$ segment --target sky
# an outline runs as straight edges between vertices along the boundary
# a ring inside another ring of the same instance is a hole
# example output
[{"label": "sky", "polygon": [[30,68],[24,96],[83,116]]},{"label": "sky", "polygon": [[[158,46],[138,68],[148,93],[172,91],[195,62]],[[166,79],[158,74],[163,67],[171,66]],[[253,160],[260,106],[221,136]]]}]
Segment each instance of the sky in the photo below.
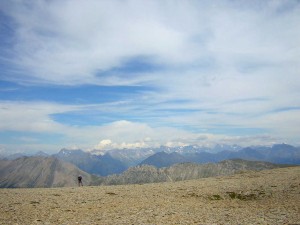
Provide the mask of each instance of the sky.
[{"label": "sky", "polygon": [[22,0],[0,1],[0,153],[30,152],[41,151],[52,153],[57,152],[62,148],[80,148],[86,150],[97,149],[101,150],[166,146],[175,147],[188,145],[211,146],[218,144],[237,144],[243,146],[286,143],[300,146],[300,0],[251,1],[219,0],[213,1],[179,0]]}]

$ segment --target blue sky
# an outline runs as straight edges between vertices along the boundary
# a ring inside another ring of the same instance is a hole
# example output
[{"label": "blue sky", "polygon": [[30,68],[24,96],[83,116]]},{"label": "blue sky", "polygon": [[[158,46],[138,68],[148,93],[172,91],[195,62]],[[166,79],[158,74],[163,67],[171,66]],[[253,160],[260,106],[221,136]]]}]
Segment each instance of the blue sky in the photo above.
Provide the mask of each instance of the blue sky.
[{"label": "blue sky", "polygon": [[63,147],[102,150],[121,148],[197,145],[212,146],[216,144],[267,145],[284,142],[300,146],[300,2],[292,0],[272,1],[195,1],[162,0],[145,1],[141,0],[115,1],[81,0],[24,1],[9,0],[0,2],[0,153],[29,152],[41,151],[56,152]]}]

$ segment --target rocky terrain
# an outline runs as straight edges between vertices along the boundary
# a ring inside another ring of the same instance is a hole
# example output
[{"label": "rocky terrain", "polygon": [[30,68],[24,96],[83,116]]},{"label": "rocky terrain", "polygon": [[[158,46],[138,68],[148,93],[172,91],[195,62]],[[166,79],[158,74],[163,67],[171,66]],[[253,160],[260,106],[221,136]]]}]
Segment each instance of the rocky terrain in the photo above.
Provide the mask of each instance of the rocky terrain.
[{"label": "rocky terrain", "polygon": [[0,224],[135,224],[268,224],[300,224],[300,167],[288,167],[269,170],[243,172],[225,177],[206,178],[195,180],[138,185],[100,186],[53,188],[7,189],[0,189]]}]

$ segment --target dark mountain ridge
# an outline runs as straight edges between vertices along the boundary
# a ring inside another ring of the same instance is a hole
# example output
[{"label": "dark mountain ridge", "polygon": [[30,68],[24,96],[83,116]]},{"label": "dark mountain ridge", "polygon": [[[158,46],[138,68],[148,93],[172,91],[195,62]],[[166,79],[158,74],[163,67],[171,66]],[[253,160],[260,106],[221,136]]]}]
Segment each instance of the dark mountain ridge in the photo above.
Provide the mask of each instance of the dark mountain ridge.
[{"label": "dark mountain ridge", "polygon": [[285,167],[291,165],[280,165],[267,162],[255,161],[250,161],[238,159],[231,160],[227,160],[216,163],[199,164],[191,163],[181,163],[168,167],[159,168],[149,165],[142,165],[135,167],[130,168],[126,171],[121,174],[108,176],[99,183],[101,185],[108,185],[131,184],[153,183],[157,182],[178,181],[211,177],[220,176],[226,176],[234,174],[238,172],[245,171],[255,171]]}]

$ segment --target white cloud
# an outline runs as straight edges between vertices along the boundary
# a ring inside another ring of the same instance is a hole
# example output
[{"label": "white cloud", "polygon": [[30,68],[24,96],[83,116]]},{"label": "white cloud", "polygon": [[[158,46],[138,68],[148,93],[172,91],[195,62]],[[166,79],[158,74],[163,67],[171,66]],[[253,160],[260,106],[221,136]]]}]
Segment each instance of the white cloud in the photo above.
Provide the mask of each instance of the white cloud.
[{"label": "white cloud", "polygon": [[[236,3],[229,1],[220,1],[216,3],[192,1],[173,2],[157,1],[99,1],[93,0],[72,2],[73,1],[34,1],[27,3],[21,1],[5,8],[5,13],[13,17],[18,25],[16,29],[15,60],[22,67],[26,68],[25,72],[47,82],[64,84],[96,83],[106,85],[125,85],[146,83],[159,88],[158,99],[190,99],[207,104],[218,105],[237,98],[264,98],[277,99],[285,94],[285,100],[290,99],[291,89],[299,95],[300,37],[300,9],[299,5],[284,1],[280,3],[273,1],[263,3],[259,1]],[[121,73],[101,75],[101,71],[107,71],[120,66],[127,60],[137,56],[149,56],[156,64],[163,65],[167,68],[158,72],[129,74]]]},{"label": "white cloud", "polygon": [[100,141],[98,145],[95,147],[101,149],[105,148],[109,146],[111,146],[112,142],[112,141],[108,139],[103,139],[105,140]]},{"label": "white cloud", "polygon": [[[221,1],[217,3],[192,1],[185,2],[149,1],[104,1],[88,0],[75,2],[67,0],[63,1],[18,1],[8,7],[3,7],[6,13],[15,19],[17,25],[16,30],[15,57],[16,63],[27,69],[27,73],[46,81],[72,84],[96,82],[103,84],[117,84],[125,81],[120,77],[95,77],[96,72],[109,70],[122,64],[125,59],[137,56],[153,56],[157,62],[170,66],[200,66],[195,75],[197,77],[206,75],[206,71],[202,71],[203,60],[211,59],[215,63],[214,67],[219,68],[218,76],[222,73],[232,73],[238,63],[277,64],[293,62],[299,62],[295,56],[299,56],[299,15],[300,7],[296,5],[286,13],[280,14],[276,12],[287,4],[262,4],[258,1],[252,4],[235,4],[229,1]],[[131,77],[129,82],[137,82],[136,77]],[[140,73],[138,82],[143,80]]]},{"label": "white cloud", "polygon": [[[293,144],[300,144],[295,134],[300,133],[299,114],[297,108],[294,110],[284,110],[276,112],[270,112],[262,115],[251,112],[247,113],[248,109],[239,111],[234,115],[222,113],[226,108],[218,111],[217,115],[208,113],[210,111],[203,111],[178,115],[168,116],[161,115],[156,120],[156,126],[151,125],[151,121],[138,123],[124,120],[114,122],[102,125],[86,126],[73,126],[60,123],[53,119],[52,114],[61,113],[66,113],[75,110],[87,110],[89,106],[52,104],[39,102],[34,103],[16,102],[7,102],[1,102],[0,113],[1,121],[0,128],[2,132],[8,131],[25,132],[29,132],[32,134],[50,134],[59,135],[59,139],[48,140],[49,146],[45,146],[43,137],[27,136],[17,136],[16,143],[21,137],[22,148],[30,149],[37,149],[41,146],[49,151],[49,147],[59,149],[67,146],[76,145],[76,148],[95,149],[129,148],[152,147],[157,147],[161,145],[173,146],[176,145],[181,146],[193,144],[204,145],[214,145],[218,143],[248,145],[281,142],[285,142]],[[244,134],[211,134],[206,130],[222,128],[222,125],[231,130],[249,128],[266,130],[261,134],[246,135]],[[105,112],[119,110],[122,114],[122,107],[117,105]],[[186,127],[195,128],[194,131],[185,130]],[[233,107],[244,107],[242,102]],[[94,111],[96,106],[91,104],[90,108]],[[100,104],[97,108],[103,108]],[[169,124],[173,124],[171,128]]]},{"label": "white cloud", "polygon": [[0,104],[0,118],[1,116],[0,130],[20,131],[35,132],[57,132],[64,126],[52,120],[50,116],[51,114],[58,113],[67,112],[74,109],[73,107],[56,104],[47,103],[39,102],[32,103],[24,102],[20,102],[2,101]]},{"label": "white cloud", "polygon": [[121,142],[119,143],[114,143],[110,140],[106,139],[102,140],[101,140],[98,145],[94,146],[93,150],[103,150],[120,149],[132,149],[139,148],[154,147],[148,145],[143,141],[132,143]]},{"label": "white cloud", "polygon": [[[184,36],[181,31],[169,27],[167,19],[160,9],[160,5],[156,3],[133,1],[128,2],[112,1],[79,1],[75,4],[70,1],[53,1],[49,2],[43,1],[27,3],[18,2],[7,9],[7,13],[15,19],[17,26],[15,50],[16,60],[21,66],[27,69],[36,77],[50,82],[71,83],[88,83],[96,80],[94,76],[97,71],[104,71],[120,65],[125,58],[141,55],[153,55],[165,59],[178,61],[177,57],[181,57],[181,50],[184,50]],[[111,78],[100,78],[99,83],[109,83]],[[145,10],[150,12],[145,16]]]},{"label": "white cloud", "polygon": [[[10,58],[26,76],[20,76],[20,73],[5,77],[6,81],[19,79],[23,82],[35,82],[76,85],[84,84],[119,85],[149,85],[156,91],[142,92],[140,96],[121,102],[113,102],[105,104],[85,105],[52,104],[43,102],[1,102],[0,116],[1,120],[0,130],[23,131],[63,134],[65,140],[59,145],[75,143],[79,146],[92,147],[99,143],[98,148],[147,146],[163,144],[209,143],[234,141],[251,143],[271,140],[289,140],[296,144],[300,118],[297,110],[278,111],[285,108],[300,107],[299,97],[300,93],[300,5],[291,1],[245,1],[241,2],[223,1],[214,2],[208,1],[107,1],[85,0],[74,1],[67,0],[41,1],[12,1],[8,3],[1,2],[2,12],[13,18],[16,25],[12,51],[14,57]],[[62,124],[54,120],[52,114],[94,109],[100,113],[118,112],[140,118],[140,123],[123,120],[107,124],[81,127]],[[122,66],[126,61],[138,56],[149,57],[151,63],[163,66],[163,70],[134,73],[129,75],[124,72],[105,74],[101,73]],[[205,134],[208,129],[215,128],[216,124],[230,127],[263,129],[268,134],[255,137]],[[189,131],[186,127],[196,128],[194,132]],[[110,139],[111,143],[105,142],[100,141]],[[205,137],[200,142],[199,136]]]}]

